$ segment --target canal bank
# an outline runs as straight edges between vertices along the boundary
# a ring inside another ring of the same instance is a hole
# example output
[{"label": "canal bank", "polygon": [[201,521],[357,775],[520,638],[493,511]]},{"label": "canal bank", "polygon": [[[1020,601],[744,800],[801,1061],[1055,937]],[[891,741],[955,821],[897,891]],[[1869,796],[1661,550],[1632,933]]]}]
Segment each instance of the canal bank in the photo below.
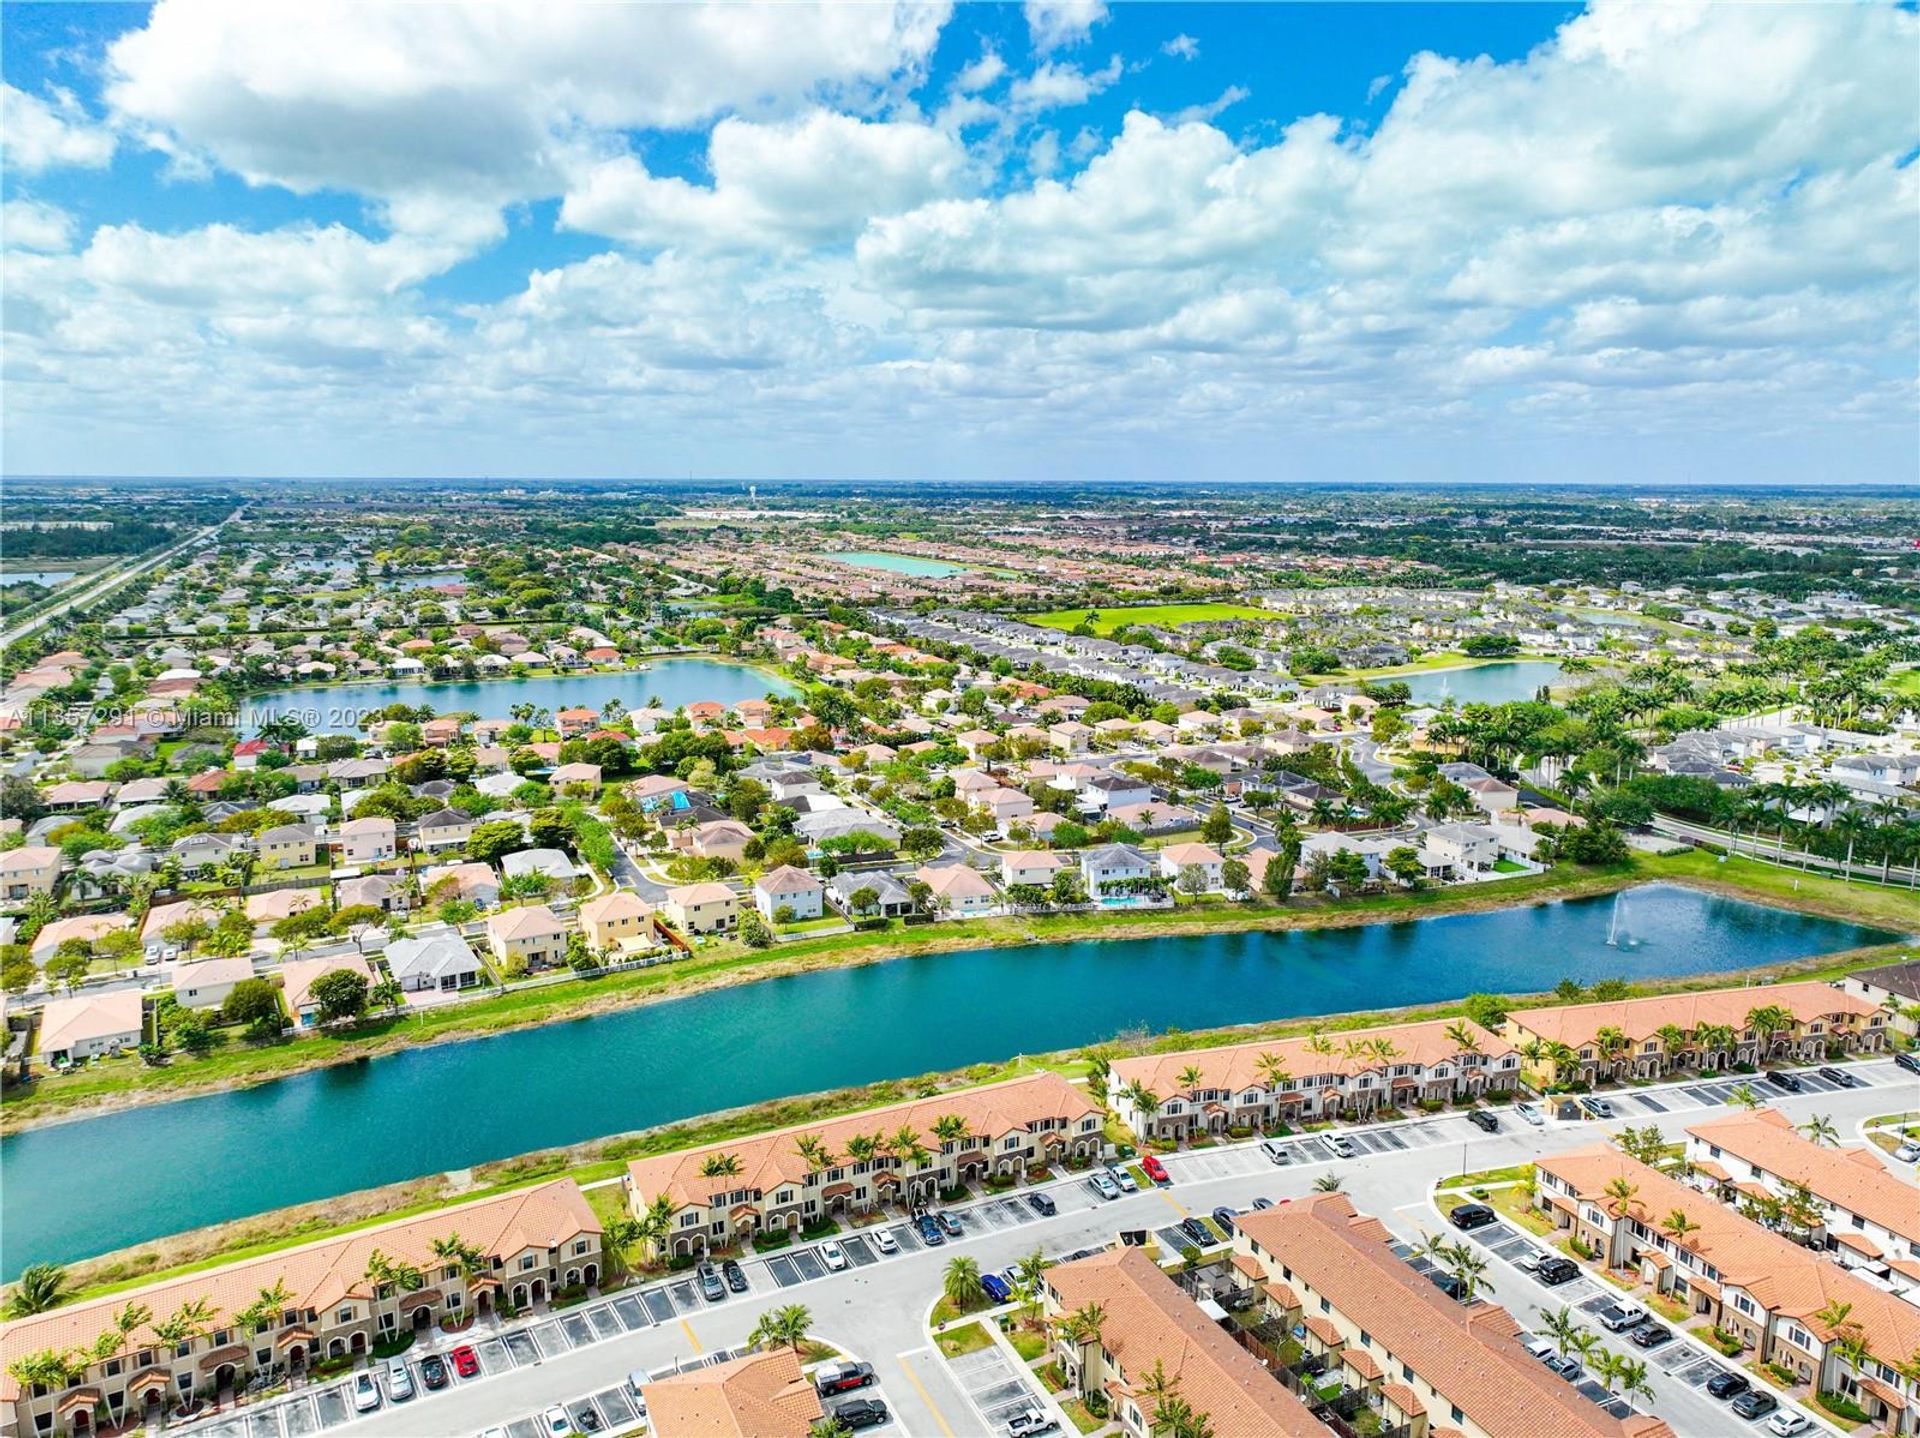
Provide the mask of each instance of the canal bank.
[{"label": "canal bank", "polygon": [[[1457,1000],[1472,992],[1529,992],[1556,980],[1700,974],[1780,965],[1891,939],[1884,931],[1656,884],[1631,892],[1626,920],[1609,897],[1591,897],[1391,923],[1169,935],[1145,942],[1059,941],[948,952],[913,963],[842,966],[497,1035],[489,1042],[435,1044],[248,1088],[45,1127],[0,1140],[8,1264],[75,1257],[189,1227],[434,1171],[457,1171],[535,1149],[642,1129],[791,1094],[862,1085],[896,1075],[1003,1061],[1010,1052],[1067,1049],[1130,1032],[1185,1030]],[[237,1165],[234,1155],[282,1155]]]}]

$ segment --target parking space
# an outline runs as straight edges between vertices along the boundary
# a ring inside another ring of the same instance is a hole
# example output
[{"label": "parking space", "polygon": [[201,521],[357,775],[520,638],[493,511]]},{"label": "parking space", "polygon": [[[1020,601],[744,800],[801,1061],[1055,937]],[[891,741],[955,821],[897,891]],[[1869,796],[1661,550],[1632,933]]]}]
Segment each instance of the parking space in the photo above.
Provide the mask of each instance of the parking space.
[{"label": "parking space", "polygon": [[1012,1416],[1038,1401],[1034,1389],[997,1345],[960,1356],[950,1361],[949,1365],[963,1391],[985,1422],[984,1432],[1003,1433]]},{"label": "parking space", "polygon": [[798,1270],[801,1281],[810,1281],[824,1276],[827,1270],[816,1250],[809,1248],[796,1251],[792,1257],[794,1267]]},{"label": "parking space", "polygon": [[879,1256],[870,1245],[865,1237],[860,1235],[853,1235],[843,1240],[841,1246],[849,1261],[855,1267],[865,1267],[877,1262]]},{"label": "parking space", "polygon": [[786,1287],[794,1285],[802,1281],[802,1277],[791,1255],[782,1254],[769,1259],[767,1266],[770,1275],[779,1286]]}]

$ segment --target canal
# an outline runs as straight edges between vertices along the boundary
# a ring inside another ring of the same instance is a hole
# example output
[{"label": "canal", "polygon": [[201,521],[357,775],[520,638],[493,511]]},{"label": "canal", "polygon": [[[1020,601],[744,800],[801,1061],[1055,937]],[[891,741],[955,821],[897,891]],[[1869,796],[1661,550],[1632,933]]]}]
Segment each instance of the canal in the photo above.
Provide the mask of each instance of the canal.
[{"label": "canal", "polygon": [[571,1022],[428,1047],[241,1089],[36,1129],[0,1139],[5,1277],[36,1261],[68,1261],[211,1222],[773,1098],[1092,1043],[1135,1028],[1190,1029],[1443,1000],[1473,993],[1550,990],[1559,979],[1684,974],[1757,966],[1889,940],[1875,929],[1659,885],[1605,898],[1339,929],[1202,935],[960,951],[752,983]]}]

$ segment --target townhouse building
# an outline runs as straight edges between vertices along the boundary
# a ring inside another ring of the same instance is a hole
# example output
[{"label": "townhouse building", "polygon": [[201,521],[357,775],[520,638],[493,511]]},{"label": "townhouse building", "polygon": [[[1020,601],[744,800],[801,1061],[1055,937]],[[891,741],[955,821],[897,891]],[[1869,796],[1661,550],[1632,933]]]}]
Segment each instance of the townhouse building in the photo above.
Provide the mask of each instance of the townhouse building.
[{"label": "townhouse building", "polygon": [[703,1254],[745,1242],[760,1234],[786,1232],[839,1214],[865,1212],[884,1202],[931,1203],[942,1190],[991,1174],[1018,1177],[1039,1165],[1094,1158],[1103,1145],[1103,1115],[1086,1094],[1057,1074],[1049,1073],[882,1107],[823,1123],[803,1125],[636,1160],[628,1168],[624,1183],[630,1209],[640,1218],[663,1200],[672,1215],[665,1235],[649,1245],[659,1259]]},{"label": "townhouse building", "polygon": [[720,1363],[698,1367],[643,1385],[641,1390],[649,1426],[656,1438],[807,1438],[826,1415],[818,1393],[802,1371],[798,1355],[788,1348],[776,1348]]},{"label": "townhouse building", "polygon": [[1756,1185],[1777,1198],[1793,1187],[1805,1188],[1825,1208],[1825,1220],[1812,1236],[1847,1265],[1864,1268],[1901,1290],[1920,1288],[1920,1192],[1887,1169],[1874,1151],[1865,1148],[1826,1147],[1804,1136],[1776,1109],[1763,1108],[1697,1123],[1687,1128],[1687,1157],[1695,1174],[1712,1181],[1719,1196],[1729,1200]]},{"label": "townhouse building", "polygon": [[[1512,1044],[1469,1020],[1436,1020],[1115,1060],[1108,1074],[1108,1105],[1140,1140],[1181,1141],[1200,1133],[1219,1134],[1231,1129],[1260,1129],[1345,1115],[1364,1116],[1384,1108],[1426,1103],[1468,1101],[1493,1093],[1509,1092],[1519,1083],[1522,1060]],[[1198,1081],[1186,1083],[1189,1069],[1198,1070]]]},{"label": "townhouse building", "polygon": [[[1610,1269],[1629,1271],[1686,1307],[1690,1314],[1737,1338],[1751,1359],[1776,1364],[1804,1383],[1850,1397],[1888,1433],[1911,1434],[1920,1404],[1920,1385],[1893,1366],[1920,1348],[1920,1308],[1810,1249],[1747,1219],[1716,1199],[1603,1144],[1538,1160],[1535,1204],[1561,1229],[1574,1235]],[[1853,1336],[1865,1342],[1868,1354],[1856,1369],[1843,1353]]]},{"label": "townhouse building", "polygon": [[1505,1037],[1526,1054],[1528,1070],[1549,1083],[1572,1077],[1590,1083],[1610,1078],[1650,1079],[1676,1069],[1716,1070],[1782,1058],[1816,1060],[1831,1052],[1877,1052],[1885,1047],[1889,1015],[1872,1002],[1825,983],[1800,982],[1513,1011],[1507,1017]]},{"label": "townhouse building", "polygon": [[[319,1360],[365,1354],[379,1341],[429,1328],[436,1320],[544,1302],[558,1291],[596,1285],[604,1271],[601,1223],[572,1179],[560,1180],[64,1306],[0,1326],[0,1397],[20,1438],[88,1435],[101,1428],[157,1421],[166,1408],[190,1396],[209,1399],[241,1389],[254,1373],[303,1375]],[[11,1370],[23,1359],[48,1352],[71,1355],[61,1381],[25,1382]],[[198,1303],[210,1310],[205,1324],[186,1324],[191,1336],[174,1341],[172,1319]],[[376,1250],[407,1271],[398,1281],[382,1281],[369,1269]],[[456,1240],[469,1252],[453,1259],[434,1251],[434,1242]],[[123,1331],[120,1314],[145,1311],[146,1319]]]},{"label": "townhouse building", "polygon": [[1672,1438],[1667,1423],[1647,1415],[1616,1419],[1541,1365],[1519,1340],[1520,1327],[1505,1309],[1481,1300],[1467,1305],[1449,1297],[1393,1252],[1391,1234],[1377,1218],[1359,1213],[1346,1195],[1330,1192],[1243,1217],[1236,1222],[1234,1269],[1255,1290],[1263,1311],[1294,1335],[1307,1356],[1321,1358],[1376,1414],[1386,1430],[1417,1435],[1459,1434],[1464,1438],[1501,1438],[1550,1433],[1565,1438]]}]

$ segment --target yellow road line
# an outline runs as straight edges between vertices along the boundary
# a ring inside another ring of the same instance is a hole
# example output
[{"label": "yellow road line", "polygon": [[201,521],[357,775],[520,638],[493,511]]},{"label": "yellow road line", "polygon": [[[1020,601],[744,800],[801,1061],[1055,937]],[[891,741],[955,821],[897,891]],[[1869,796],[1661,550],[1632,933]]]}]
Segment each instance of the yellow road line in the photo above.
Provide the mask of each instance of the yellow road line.
[{"label": "yellow road line", "polygon": [[688,1319],[681,1318],[681,1324],[694,1353],[698,1354],[704,1352],[704,1348],[695,1334]]},{"label": "yellow road line", "polygon": [[1174,1197],[1170,1192],[1163,1188],[1156,1188],[1156,1192],[1166,1201],[1183,1217],[1190,1216],[1190,1211]]},{"label": "yellow road line", "polygon": [[898,1360],[909,1381],[924,1401],[947,1438],[955,1438],[954,1431],[946,1420],[927,1389],[902,1355]]}]

